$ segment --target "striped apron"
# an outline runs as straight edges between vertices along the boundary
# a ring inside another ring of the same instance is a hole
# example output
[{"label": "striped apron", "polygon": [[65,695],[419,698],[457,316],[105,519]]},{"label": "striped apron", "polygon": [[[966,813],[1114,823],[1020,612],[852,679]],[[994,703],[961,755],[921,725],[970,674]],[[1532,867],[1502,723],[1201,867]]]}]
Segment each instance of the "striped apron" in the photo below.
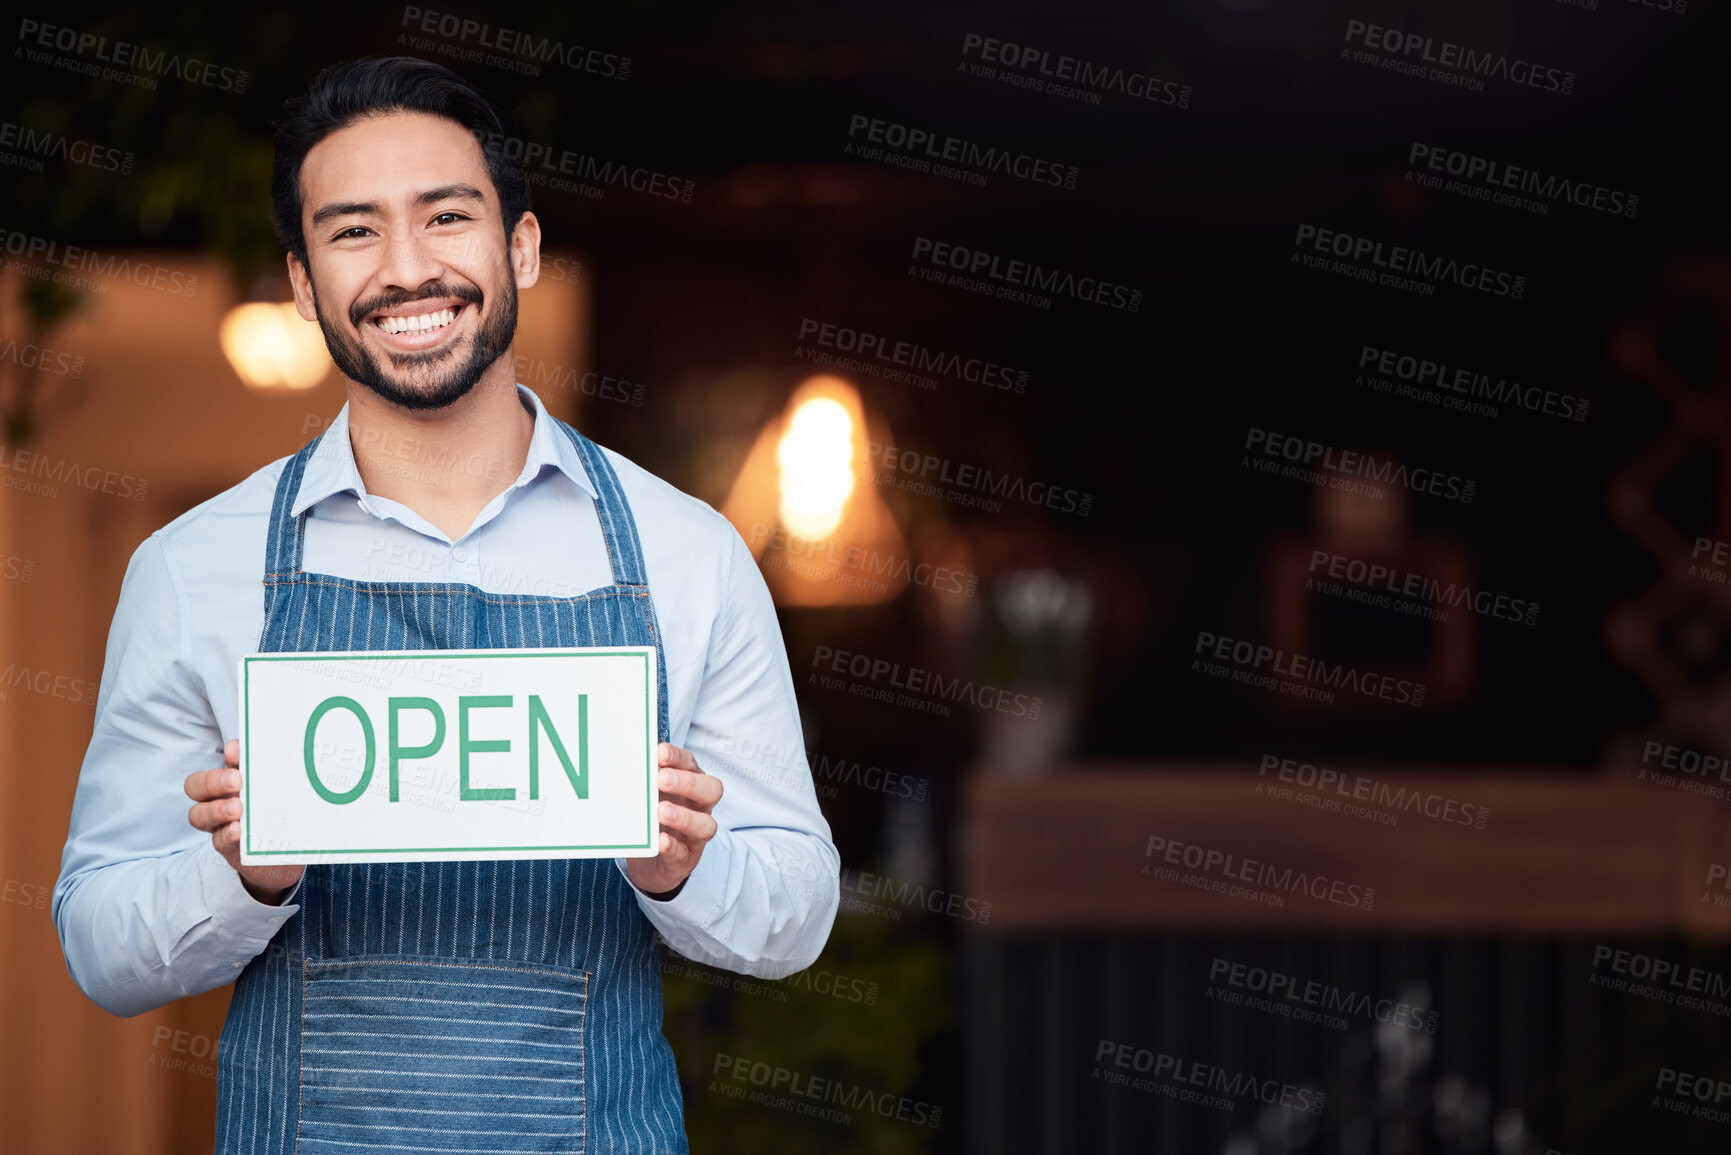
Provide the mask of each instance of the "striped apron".
[{"label": "striped apron", "polygon": [[[309,865],[297,898],[299,909],[238,978],[220,1040],[216,1151],[223,1155],[606,1152],[687,1153],[680,1088],[671,1048],[662,1034],[662,994],[655,933],[613,860],[597,859]],[[652,645],[658,650],[659,739],[668,740],[666,668],[635,522],[612,467],[595,444],[563,422],[599,495],[597,513],[611,563],[613,583],[576,598],[490,593],[463,583],[369,582],[301,571],[305,518],[288,514],[318,437],[289,461],[276,488],[268,539],[261,652]]]}]

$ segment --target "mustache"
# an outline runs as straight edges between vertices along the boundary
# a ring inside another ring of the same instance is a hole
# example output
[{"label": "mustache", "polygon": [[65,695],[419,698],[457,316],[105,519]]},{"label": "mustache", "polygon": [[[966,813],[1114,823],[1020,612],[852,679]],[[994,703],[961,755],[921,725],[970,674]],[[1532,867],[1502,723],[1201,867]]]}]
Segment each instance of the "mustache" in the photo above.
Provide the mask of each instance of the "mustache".
[{"label": "mustache", "polygon": [[412,292],[399,289],[391,290],[357,302],[350,309],[350,321],[358,329],[368,315],[383,309],[393,308],[418,300],[445,298],[456,298],[470,304],[480,305],[484,297],[479,289],[468,285],[449,285],[442,282],[436,282],[421,287]]}]

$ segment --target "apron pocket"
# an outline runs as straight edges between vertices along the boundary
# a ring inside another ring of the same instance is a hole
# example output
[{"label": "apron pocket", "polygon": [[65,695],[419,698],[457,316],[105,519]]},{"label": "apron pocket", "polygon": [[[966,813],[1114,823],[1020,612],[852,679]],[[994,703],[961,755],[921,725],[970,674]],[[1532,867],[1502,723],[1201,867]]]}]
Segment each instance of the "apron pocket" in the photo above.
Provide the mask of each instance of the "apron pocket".
[{"label": "apron pocket", "polygon": [[584,1027],[588,974],[523,964],[381,956],[305,962],[300,1104],[296,1151],[304,1155],[352,1155],[367,1151],[484,1153],[500,1155],[582,1152],[585,1138]]}]

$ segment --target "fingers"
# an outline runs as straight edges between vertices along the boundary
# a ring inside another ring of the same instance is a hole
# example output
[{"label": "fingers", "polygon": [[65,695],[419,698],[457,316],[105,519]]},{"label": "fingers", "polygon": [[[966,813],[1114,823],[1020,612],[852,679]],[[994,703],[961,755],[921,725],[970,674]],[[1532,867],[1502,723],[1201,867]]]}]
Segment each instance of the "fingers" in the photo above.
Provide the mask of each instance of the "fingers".
[{"label": "fingers", "polygon": [[662,798],[672,797],[689,805],[694,809],[708,812],[722,798],[723,788],[719,780],[700,771],[694,772],[664,768],[659,771],[658,785]]},{"label": "fingers", "polygon": [[690,772],[702,773],[691,751],[663,742],[657,746],[657,765],[663,767],[670,767]]},{"label": "fingers", "polygon": [[196,802],[235,795],[241,786],[241,776],[236,769],[220,768],[203,771],[198,771],[188,775],[183,785],[185,793]]},{"label": "fingers", "polygon": [[719,824],[706,812],[681,806],[664,799],[660,804],[658,811],[659,824],[662,831],[676,836],[688,845],[701,845],[713,838]]},{"label": "fingers", "polygon": [[232,825],[238,837],[242,804],[238,798],[232,796],[196,804],[188,810],[189,821],[197,830],[215,832],[224,827]]}]

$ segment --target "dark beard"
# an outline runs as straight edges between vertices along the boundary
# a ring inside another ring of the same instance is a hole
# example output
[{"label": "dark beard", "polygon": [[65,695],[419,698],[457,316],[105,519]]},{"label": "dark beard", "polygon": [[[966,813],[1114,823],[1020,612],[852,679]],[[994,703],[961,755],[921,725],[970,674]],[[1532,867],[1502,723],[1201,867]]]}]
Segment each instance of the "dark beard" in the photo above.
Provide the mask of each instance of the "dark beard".
[{"label": "dark beard", "polygon": [[[390,403],[412,410],[435,410],[449,406],[470,392],[484,373],[511,345],[519,316],[515,283],[507,276],[502,307],[480,325],[465,354],[460,347],[447,346],[432,350],[387,354],[393,368],[400,372],[452,362],[444,374],[432,377],[421,389],[406,389],[385,376],[378,363],[356,337],[335,328],[324,314],[313,288],[315,312],[333,362],[342,373]],[[479,288],[434,283],[411,293],[398,290],[355,303],[349,317],[357,330],[373,312],[418,300],[455,297],[480,311],[484,298]]]}]

